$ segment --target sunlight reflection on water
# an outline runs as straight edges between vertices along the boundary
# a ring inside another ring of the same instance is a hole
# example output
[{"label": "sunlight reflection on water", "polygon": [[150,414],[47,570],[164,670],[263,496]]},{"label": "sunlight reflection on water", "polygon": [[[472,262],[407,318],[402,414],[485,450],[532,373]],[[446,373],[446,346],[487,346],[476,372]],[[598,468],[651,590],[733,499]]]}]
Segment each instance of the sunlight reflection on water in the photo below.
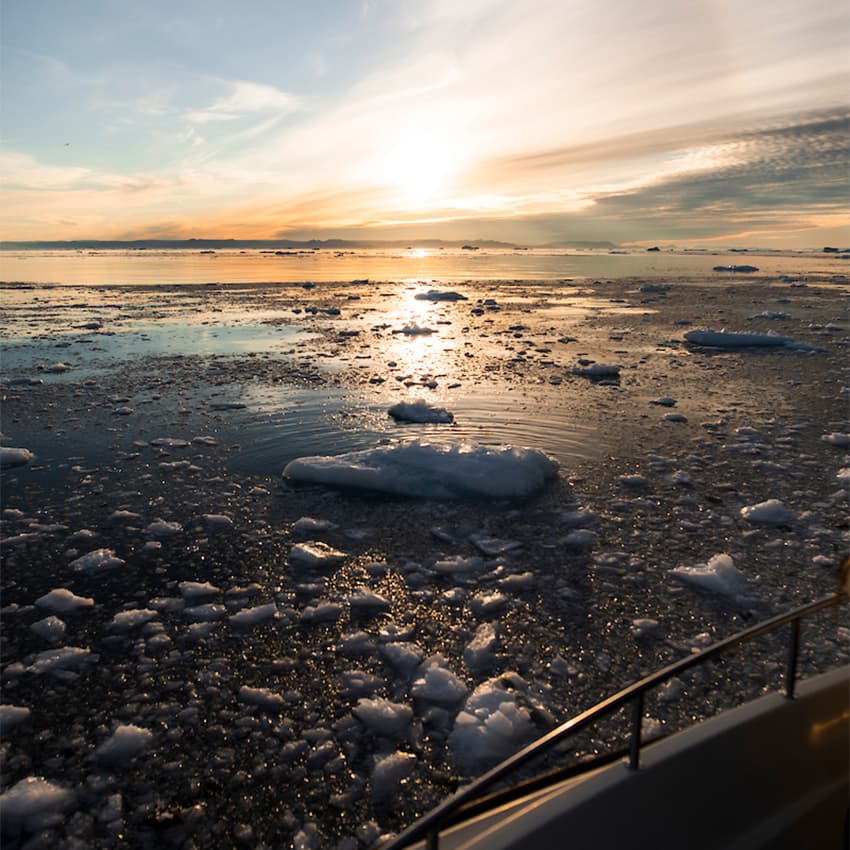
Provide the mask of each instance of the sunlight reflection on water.
[{"label": "sunlight reflection on water", "polygon": [[[165,251],[111,250],[88,252],[66,251],[0,251],[0,279],[7,281],[86,285],[137,284],[148,285],[229,282],[347,281],[357,279],[410,281],[437,281],[588,278],[643,277],[661,278],[712,274],[713,266],[741,263],[741,254],[718,251],[648,253],[641,248],[619,253],[551,249],[462,251],[415,248],[408,251],[367,250],[347,251],[323,250],[277,254],[257,251],[220,250],[208,255],[186,249]],[[753,253],[744,255],[766,274],[843,273],[847,268],[831,255],[784,252]]]}]

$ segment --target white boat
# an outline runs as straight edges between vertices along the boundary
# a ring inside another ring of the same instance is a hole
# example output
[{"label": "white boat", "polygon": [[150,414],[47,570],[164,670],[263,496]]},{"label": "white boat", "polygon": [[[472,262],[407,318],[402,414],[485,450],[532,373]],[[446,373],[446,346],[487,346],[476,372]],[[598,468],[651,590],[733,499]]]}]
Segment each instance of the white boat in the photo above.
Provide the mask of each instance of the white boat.
[{"label": "white boat", "polygon": [[[835,594],[766,621],[654,673],[558,727],[456,793],[380,849],[413,848],[453,850],[604,850],[611,848],[650,848],[654,850],[755,850],[819,850],[848,848],[848,772],[850,753],[850,667],[844,666],[797,682],[797,656],[801,618],[840,602]],[[784,626],[790,628],[784,690],[748,702],[654,742],[642,744],[640,734],[644,694],[664,681],[746,642]],[[629,703],[632,707],[629,754],[581,769],[526,781],[513,790],[488,793],[536,756],[600,718]]]}]

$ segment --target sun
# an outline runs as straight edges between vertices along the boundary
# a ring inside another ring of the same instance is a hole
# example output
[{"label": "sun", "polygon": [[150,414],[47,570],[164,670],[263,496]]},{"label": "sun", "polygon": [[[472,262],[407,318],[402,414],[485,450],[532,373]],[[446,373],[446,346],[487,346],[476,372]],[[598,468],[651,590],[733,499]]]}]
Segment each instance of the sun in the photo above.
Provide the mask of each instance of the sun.
[{"label": "sun", "polygon": [[453,138],[450,131],[438,131],[435,127],[419,125],[401,130],[376,154],[371,167],[373,181],[390,189],[400,207],[407,209],[416,209],[432,205],[446,198],[451,192],[455,181],[462,171],[465,158],[458,140]]}]

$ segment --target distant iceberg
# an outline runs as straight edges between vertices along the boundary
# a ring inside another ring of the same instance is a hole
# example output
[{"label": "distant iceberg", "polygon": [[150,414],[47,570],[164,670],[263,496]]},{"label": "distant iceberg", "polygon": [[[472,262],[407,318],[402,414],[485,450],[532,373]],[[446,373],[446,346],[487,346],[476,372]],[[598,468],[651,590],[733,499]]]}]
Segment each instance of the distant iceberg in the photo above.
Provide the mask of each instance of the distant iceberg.
[{"label": "distant iceberg", "polygon": [[294,460],[285,467],[282,475],[289,480],[374,490],[398,495],[432,499],[478,498],[515,500],[526,498],[540,490],[557,475],[559,463],[539,449],[506,446],[490,447],[464,442],[434,443],[415,439],[409,442],[379,446],[373,449],[334,456],[305,457]]}]

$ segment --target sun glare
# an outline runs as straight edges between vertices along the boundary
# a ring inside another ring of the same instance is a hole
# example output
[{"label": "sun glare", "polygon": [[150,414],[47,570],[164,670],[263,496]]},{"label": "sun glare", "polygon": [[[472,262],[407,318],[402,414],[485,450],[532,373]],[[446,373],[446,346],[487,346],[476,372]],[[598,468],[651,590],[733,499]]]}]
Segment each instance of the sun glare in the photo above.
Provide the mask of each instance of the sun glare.
[{"label": "sun glare", "polygon": [[438,130],[432,125],[417,125],[405,129],[396,135],[376,157],[372,164],[371,176],[374,181],[391,189],[398,204],[407,209],[416,209],[443,199],[451,192],[453,185],[463,166],[463,156],[459,145],[450,132]]}]

